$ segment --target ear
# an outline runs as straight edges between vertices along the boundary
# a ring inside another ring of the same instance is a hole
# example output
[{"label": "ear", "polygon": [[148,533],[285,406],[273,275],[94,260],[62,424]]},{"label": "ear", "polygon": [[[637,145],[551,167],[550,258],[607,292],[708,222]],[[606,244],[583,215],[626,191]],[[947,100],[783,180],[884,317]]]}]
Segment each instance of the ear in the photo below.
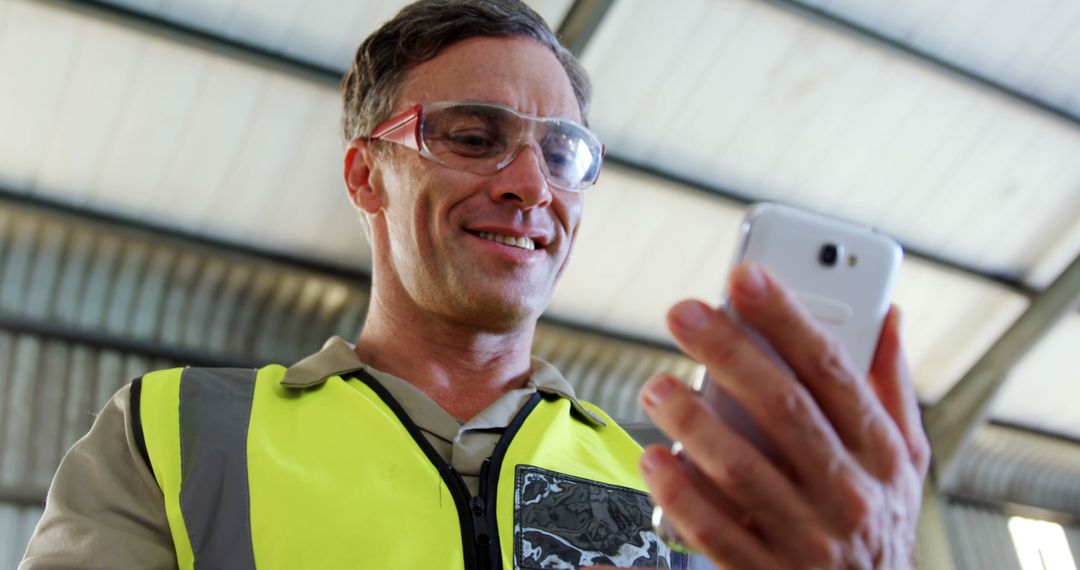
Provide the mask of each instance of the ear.
[{"label": "ear", "polygon": [[350,201],[358,208],[366,212],[373,214],[381,210],[384,205],[383,187],[379,181],[381,178],[377,173],[373,175],[373,156],[368,141],[361,139],[354,139],[348,144],[344,159],[344,178]]}]

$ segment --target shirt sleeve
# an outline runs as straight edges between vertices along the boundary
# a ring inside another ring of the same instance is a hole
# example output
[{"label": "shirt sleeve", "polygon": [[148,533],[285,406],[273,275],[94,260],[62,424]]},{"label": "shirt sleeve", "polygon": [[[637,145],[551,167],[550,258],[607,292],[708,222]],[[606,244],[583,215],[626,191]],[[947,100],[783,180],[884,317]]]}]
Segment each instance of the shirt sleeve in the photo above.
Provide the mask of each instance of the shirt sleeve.
[{"label": "shirt sleeve", "polygon": [[96,419],[88,433],[71,447],[62,460],[49,489],[43,514],[29,542],[20,570],[41,570],[59,568],[175,568],[177,563],[164,506],[163,495],[139,449],[132,427],[130,397],[132,387],[129,383],[114,395]]}]

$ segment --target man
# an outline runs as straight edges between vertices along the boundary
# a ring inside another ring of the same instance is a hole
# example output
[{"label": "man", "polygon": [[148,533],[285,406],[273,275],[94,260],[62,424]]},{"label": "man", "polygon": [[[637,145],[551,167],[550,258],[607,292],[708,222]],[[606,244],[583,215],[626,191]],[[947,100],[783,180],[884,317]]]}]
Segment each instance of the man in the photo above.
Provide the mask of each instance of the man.
[{"label": "man", "polygon": [[537,15],[515,0],[459,2],[431,1],[408,7],[364,42],[345,81],[345,185],[367,228],[373,251],[373,287],[367,322],[355,346],[332,338],[320,352],[287,369],[276,365],[256,371],[180,369],[149,374],[120,391],[58,469],[43,517],[21,567],[201,567],[547,568],[602,564],[669,567],[681,564],[651,532],[644,483],[688,545],[730,568],[906,568],[911,559],[928,449],[901,349],[896,311],[888,317],[868,383],[768,276],[754,267],[739,267],[733,275],[732,300],[788,361],[798,380],[764,357],[722,314],[698,302],[680,302],[668,315],[673,338],[757,418],[792,468],[781,471],[721,423],[699,399],[671,376],[651,380],[641,402],[659,427],[683,444],[700,471],[691,473],[663,447],[641,452],[603,412],[574,398],[571,386],[550,365],[529,356],[535,324],[569,258],[582,216],[582,192],[597,176],[603,147],[584,126],[590,91],[584,73]]}]

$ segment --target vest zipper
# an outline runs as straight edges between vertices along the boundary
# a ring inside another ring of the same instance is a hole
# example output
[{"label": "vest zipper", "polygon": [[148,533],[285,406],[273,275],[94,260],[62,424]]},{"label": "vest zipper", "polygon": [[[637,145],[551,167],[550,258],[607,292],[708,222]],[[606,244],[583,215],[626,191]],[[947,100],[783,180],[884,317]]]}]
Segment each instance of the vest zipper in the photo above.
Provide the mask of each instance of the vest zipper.
[{"label": "vest zipper", "polygon": [[461,475],[448,464],[431,445],[401,406],[386,389],[377,380],[364,370],[360,370],[348,375],[369,387],[392,411],[415,442],[438,472],[453,498],[458,516],[462,534],[462,550],[464,569],[469,570],[480,568],[486,570],[490,568],[490,556],[480,557],[480,550],[476,544],[475,517],[471,514],[470,501],[470,493]]},{"label": "vest zipper", "polygon": [[490,539],[486,545],[491,568],[501,568],[501,555],[499,551],[498,528],[495,510],[491,507],[495,506],[495,497],[492,492],[489,496],[489,491],[497,486],[497,473],[495,473],[495,480],[489,483],[491,459],[490,457],[483,460],[480,471],[478,496],[473,498],[474,504],[474,515],[483,516],[483,526],[488,533]]},{"label": "vest zipper", "polygon": [[393,412],[439,473],[454,499],[461,527],[464,564],[466,570],[502,570],[502,558],[499,546],[497,513],[495,508],[499,475],[503,459],[515,435],[531,412],[542,399],[540,392],[535,392],[514,418],[498,441],[491,457],[483,461],[479,481],[478,496],[472,497],[461,475],[435,451],[420,430],[386,388],[363,369],[349,375],[367,385]]},{"label": "vest zipper", "polygon": [[[489,570],[493,568],[491,551],[491,532],[488,527],[488,522],[485,516],[486,507],[483,495],[471,496],[462,476],[453,466],[439,458],[458,485],[456,489],[449,485],[453,494],[460,496],[464,500],[459,503],[459,519],[461,523],[463,537],[467,537],[464,542],[471,542],[471,548],[474,554],[475,568],[482,570]],[[462,502],[468,506],[464,513],[460,508]],[[483,479],[481,479],[481,490],[483,487]]]},{"label": "vest zipper", "polygon": [[[522,407],[508,426],[494,448],[492,456],[483,461],[481,468],[478,497],[481,498],[486,521],[486,528],[490,532],[489,559],[491,563],[490,569],[502,570],[502,554],[499,542],[497,503],[497,494],[500,474],[505,456],[511,443],[526,419],[542,398],[541,393],[536,391]],[[509,483],[514,484],[513,478]]]}]

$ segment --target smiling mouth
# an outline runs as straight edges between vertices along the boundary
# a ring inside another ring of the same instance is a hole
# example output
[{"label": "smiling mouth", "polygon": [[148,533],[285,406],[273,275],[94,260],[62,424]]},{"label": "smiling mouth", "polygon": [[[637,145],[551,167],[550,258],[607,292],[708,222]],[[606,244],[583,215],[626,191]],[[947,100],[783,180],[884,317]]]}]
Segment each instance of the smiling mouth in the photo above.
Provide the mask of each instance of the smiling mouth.
[{"label": "smiling mouth", "polygon": [[530,251],[535,250],[536,246],[535,242],[530,238],[524,236],[520,237],[507,236],[488,232],[476,232],[475,235],[484,239],[505,245]]}]

